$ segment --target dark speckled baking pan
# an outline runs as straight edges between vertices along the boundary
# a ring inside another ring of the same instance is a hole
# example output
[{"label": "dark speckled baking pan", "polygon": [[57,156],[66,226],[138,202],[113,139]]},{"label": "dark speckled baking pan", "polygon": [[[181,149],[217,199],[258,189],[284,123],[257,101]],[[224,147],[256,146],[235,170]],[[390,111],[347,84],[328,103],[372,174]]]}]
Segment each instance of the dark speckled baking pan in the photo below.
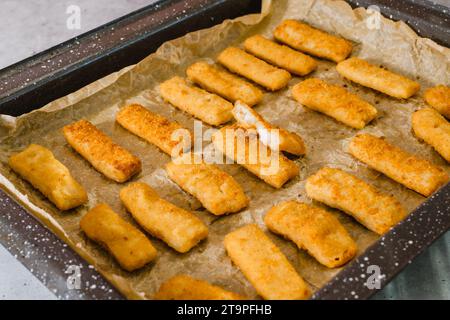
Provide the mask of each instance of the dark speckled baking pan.
[{"label": "dark speckled baking pan", "polygon": [[[41,107],[54,100],[70,93],[106,75],[139,61],[152,52],[165,41],[181,36],[188,32],[212,26],[228,18],[232,18],[261,10],[258,0],[164,0],[132,13],[103,26],[13,65],[0,71],[0,83],[9,83],[0,89],[0,114],[19,115]],[[347,266],[325,286],[314,295],[313,299],[366,299],[386,284],[414,258],[450,228],[450,184],[436,193],[409,215],[407,219],[398,225]],[[0,189],[0,242],[39,279],[61,299],[118,299],[123,298],[98,273]],[[367,0],[349,0],[352,6],[362,6],[377,5],[383,14],[392,19],[405,21],[422,36],[430,38],[450,48],[450,14],[446,8],[427,1]],[[78,265],[82,267],[81,290],[68,289],[66,272],[69,265]],[[374,280],[379,280],[379,286],[366,285],[368,277],[367,268],[372,265],[379,266],[382,271]],[[49,64],[49,60],[59,62]],[[49,67],[41,68],[44,63]]]}]

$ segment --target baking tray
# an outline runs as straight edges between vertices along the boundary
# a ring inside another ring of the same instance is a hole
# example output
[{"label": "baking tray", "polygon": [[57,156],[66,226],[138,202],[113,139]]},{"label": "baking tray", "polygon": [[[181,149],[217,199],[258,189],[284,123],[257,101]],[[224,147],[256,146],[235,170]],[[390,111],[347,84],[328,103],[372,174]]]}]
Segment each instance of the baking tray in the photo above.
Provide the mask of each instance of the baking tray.
[{"label": "baking tray", "polygon": [[[0,71],[0,113],[17,116],[43,106],[49,102],[66,95],[104,76],[143,59],[165,41],[181,36],[188,32],[212,26],[226,19],[260,11],[260,1],[252,0],[163,0],[130,14],[4,69]],[[414,258],[442,234],[450,228],[450,185],[447,185],[412,212],[407,219],[398,225],[348,265],[334,279],[314,294],[313,299],[366,299],[385,285]],[[38,222],[0,189],[0,242],[40,280],[60,298],[67,299],[121,299],[121,295],[90,266],[54,235]],[[428,37],[445,46],[450,46],[450,17],[445,8],[427,1],[353,1],[348,1],[353,7],[377,5],[383,14],[395,20],[404,20],[422,36]],[[373,287],[365,285],[368,276],[367,269],[371,265],[379,266],[382,271],[379,278],[380,286]],[[81,289],[70,289],[66,281],[73,273],[71,266],[81,267]]]}]

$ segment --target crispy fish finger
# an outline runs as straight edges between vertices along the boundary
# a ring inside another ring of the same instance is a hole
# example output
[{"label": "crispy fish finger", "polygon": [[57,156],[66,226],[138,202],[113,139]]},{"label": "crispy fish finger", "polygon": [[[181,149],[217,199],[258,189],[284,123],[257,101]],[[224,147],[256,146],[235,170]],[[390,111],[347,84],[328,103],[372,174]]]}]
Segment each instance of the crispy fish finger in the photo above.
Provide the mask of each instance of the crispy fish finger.
[{"label": "crispy fish finger", "polygon": [[431,108],[425,108],[415,112],[412,116],[412,127],[415,135],[429,144],[447,161],[450,162],[450,123],[435,110]]},{"label": "crispy fish finger", "polygon": [[323,113],[351,127],[358,129],[364,128],[366,124],[373,120],[377,114],[377,109],[367,102],[361,99],[356,95],[349,92],[341,87],[329,84],[322,80],[315,78],[310,78],[295,85],[292,89],[292,95],[301,104],[309,108]]},{"label": "crispy fish finger", "polygon": [[450,119],[450,87],[443,85],[439,85],[432,88],[427,89],[424,95],[425,101],[448,119]]},{"label": "crispy fish finger", "polygon": [[213,285],[205,281],[199,280],[183,274],[172,277],[163,283],[154,297],[157,300],[242,300],[246,298],[244,297],[232,292],[225,290],[218,286]]},{"label": "crispy fish finger", "polygon": [[[306,148],[302,138],[294,132],[290,132],[284,129],[273,126],[254,110],[247,105],[240,101],[237,101],[232,111],[234,117],[239,124],[240,125],[245,128],[254,128],[258,132],[258,136],[262,143],[276,151],[284,151],[296,155],[304,155],[306,152]],[[278,141],[276,143],[270,139],[272,130],[278,130]]]},{"label": "crispy fish finger", "polygon": [[127,186],[120,191],[120,198],[122,202],[133,217],[145,230],[154,236],[161,239],[178,252],[184,253],[188,251],[208,235],[208,230],[204,223],[192,213],[178,207],[163,199],[148,185],[144,183],[136,182]]},{"label": "crispy fish finger", "polygon": [[275,42],[271,41],[260,35],[255,35],[245,40],[244,45],[245,50],[259,58],[266,61],[271,64],[279,67],[297,75],[303,76],[309,74],[317,68],[317,62],[309,56],[290,48],[290,47],[278,44]]},{"label": "crispy fish finger", "polygon": [[205,62],[196,62],[189,67],[186,72],[189,79],[203,88],[208,91],[217,94],[234,103],[235,101],[240,100],[251,106],[255,105],[261,101],[263,97],[263,93],[260,89],[248,82],[237,76]]},{"label": "crispy fish finger", "polygon": [[249,79],[264,87],[269,90],[274,91],[284,88],[288,83],[291,78],[290,73],[285,70],[275,67],[255,57],[236,47],[229,47],[221,52],[217,59],[224,66],[231,71]]},{"label": "crispy fish finger", "polygon": [[[149,110],[138,104],[131,104],[121,109],[116,116],[116,121],[122,126],[134,134],[150,143],[155,145],[164,152],[171,156],[173,152],[180,152],[189,149],[192,140],[190,131],[184,128],[176,122],[173,122],[162,116],[152,112]],[[182,141],[176,140],[173,135],[179,130],[184,130],[190,138]],[[182,144],[182,148],[177,148],[180,143]]]},{"label": "crispy fish finger", "polygon": [[336,67],[336,69],[340,75],[354,82],[386,94],[393,97],[401,99],[407,99],[420,90],[420,84],[403,76],[374,65],[364,60],[354,57],[353,57],[339,63]]},{"label": "crispy fish finger", "polygon": [[257,135],[241,127],[234,125],[230,126],[225,126],[213,135],[212,139],[215,149],[221,153],[244,167],[268,184],[276,188],[280,188],[289,180],[297,176],[300,170],[295,163],[287,158],[283,155],[277,152],[273,152],[258,139]]},{"label": "crispy fish finger", "polygon": [[296,49],[318,57],[323,58],[337,62],[344,60],[352,51],[352,43],[340,37],[334,36],[305,24],[295,20],[285,20],[275,29],[274,34],[275,39],[288,45]]},{"label": "crispy fish finger", "polygon": [[178,108],[186,112],[208,124],[218,126],[231,120],[232,116],[231,112],[233,105],[228,101],[215,94],[211,94],[204,90],[193,86],[188,85],[184,79],[180,77],[174,77],[160,84],[160,92],[163,99]]},{"label": "crispy fish finger", "polygon": [[268,300],[285,300],[308,299],[311,293],[306,283],[275,244],[254,224],[249,224],[230,233],[224,238],[224,244],[227,252],[231,259],[255,288],[259,295]]},{"label": "crispy fish finger", "polygon": [[9,165],[13,170],[30,183],[43,194],[60,210],[68,210],[74,208],[87,202],[87,195],[84,189],[72,176],[67,168],[55,158],[52,152],[44,147],[36,144],[30,144],[27,148],[9,158]]},{"label": "crispy fish finger", "polygon": [[281,235],[295,242],[298,247],[305,250],[322,264],[330,268],[342,266],[354,257],[357,251],[357,246],[355,242],[338,220],[330,213],[323,209],[309,205],[296,201],[291,200],[283,202],[271,208],[264,218],[265,225],[273,232]]},{"label": "crispy fish finger", "polygon": [[367,228],[381,235],[406,217],[407,213],[398,201],[392,196],[381,193],[375,188],[362,180],[342,170],[324,167],[307,179],[305,188],[309,197],[315,200],[322,202],[331,207],[336,208],[352,216],[363,225]]},{"label": "crispy fish finger", "polygon": [[141,161],[122,147],[114,143],[110,138],[88,121],[84,120],[80,120],[63,128],[64,137],[74,150],[82,156],[96,169],[107,177],[117,182],[124,182],[128,180],[134,175],[141,171]]},{"label": "crispy fish finger", "polygon": [[132,225],[124,220],[107,205],[103,203],[93,208],[83,216],[80,222],[80,227],[89,238],[106,248],[114,257],[123,269],[130,271],[137,270],[156,258],[157,252],[151,243],[142,232]]},{"label": "crispy fish finger", "polygon": [[441,168],[424,159],[419,158],[397,147],[390,144],[383,139],[369,134],[361,134],[354,137],[349,144],[349,153],[358,159],[374,169],[381,172],[392,179],[417,192],[425,196],[429,196],[441,186],[445,184],[449,178],[448,174]]},{"label": "crispy fish finger", "polygon": [[191,154],[185,154],[166,165],[166,170],[169,177],[185,191],[197,198],[208,211],[215,215],[220,215],[237,212],[248,206],[249,200],[242,188],[232,177],[214,165],[203,162],[195,163]]}]

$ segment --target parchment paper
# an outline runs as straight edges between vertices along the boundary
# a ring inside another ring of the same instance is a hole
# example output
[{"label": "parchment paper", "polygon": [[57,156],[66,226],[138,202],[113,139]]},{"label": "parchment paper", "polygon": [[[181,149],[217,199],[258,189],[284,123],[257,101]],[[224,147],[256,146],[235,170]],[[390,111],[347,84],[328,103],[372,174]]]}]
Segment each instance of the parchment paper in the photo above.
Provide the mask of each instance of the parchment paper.
[{"label": "parchment paper", "polygon": [[[422,86],[421,93],[406,101],[393,99],[344,80],[336,72],[334,63],[320,60],[319,69],[307,77],[319,77],[335,84],[343,85],[374,105],[379,110],[379,116],[362,131],[386,136],[388,140],[413,153],[444,167],[450,173],[450,167],[431,147],[417,140],[411,132],[410,119],[412,112],[424,106],[421,96],[424,88],[441,83],[449,85],[450,50],[418,36],[405,24],[382,18],[379,29],[369,29],[369,14],[362,8],[354,10],[344,1],[316,0],[278,0],[273,2],[269,13],[270,2],[265,0],[262,15],[252,15],[225,22],[212,28],[191,33],[162,45],[158,50],[139,63],[95,82],[38,110],[16,118],[1,115],[0,132],[0,184],[34,215],[54,231],[100,272],[128,298],[151,298],[161,283],[176,274],[185,273],[252,298],[257,298],[256,292],[226,255],[222,242],[227,233],[243,225],[254,222],[262,227],[314,290],[320,288],[340,270],[323,267],[292,243],[268,232],[262,219],[266,211],[274,204],[287,199],[295,199],[311,202],[305,195],[304,187],[305,179],[323,166],[337,167],[353,173],[384,191],[394,195],[410,211],[426,199],[359,163],[346,153],[346,142],[358,132],[322,114],[306,109],[292,99],[289,88],[304,78],[294,77],[287,88],[275,93],[266,93],[263,101],[255,109],[274,124],[300,134],[305,140],[308,152],[306,156],[294,160],[301,168],[300,175],[277,191],[237,165],[222,165],[242,186],[251,199],[250,207],[240,213],[218,218],[202,209],[200,203],[169,180],[163,168],[170,158],[155,147],[133,135],[115,123],[114,118],[120,107],[131,102],[137,102],[191,129],[195,121],[192,117],[163,102],[158,93],[158,84],[175,75],[184,76],[185,69],[193,62],[203,59],[213,61],[220,51],[230,45],[238,45],[248,36],[259,33],[271,38],[271,31],[285,18],[299,19],[332,33],[336,33],[356,43],[352,55],[364,58],[418,80]],[[100,202],[106,202],[126,219],[131,221],[117,195],[123,186],[106,179],[70,148],[61,134],[62,126],[82,118],[90,120],[118,143],[140,157],[143,163],[143,172],[132,180],[144,181],[154,187],[162,197],[183,208],[193,210],[209,226],[210,236],[187,254],[179,254],[154,237],[150,237],[159,252],[158,258],[140,271],[129,273],[120,269],[111,256],[85,237],[79,229],[79,220],[88,210]],[[9,155],[26,147],[30,143],[38,143],[50,149],[88,191],[89,204],[68,212],[60,212],[36,190],[13,173],[6,164]],[[330,209],[342,222],[359,244],[359,254],[380,237],[366,229],[344,214]]]}]

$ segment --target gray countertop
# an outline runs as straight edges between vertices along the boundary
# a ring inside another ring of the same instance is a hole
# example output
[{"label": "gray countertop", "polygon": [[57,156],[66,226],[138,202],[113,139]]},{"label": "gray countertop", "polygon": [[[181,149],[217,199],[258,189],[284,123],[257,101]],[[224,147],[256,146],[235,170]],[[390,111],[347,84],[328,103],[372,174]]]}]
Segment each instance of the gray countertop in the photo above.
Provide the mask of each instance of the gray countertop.
[{"label": "gray countertop", "polygon": [[[156,1],[152,0],[98,0],[94,1],[86,0],[1,0],[0,6],[0,69],[60,43],[73,37]],[[450,232],[447,232],[416,259],[387,286],[373,298],[377,299],[450,299]],[[56,299],[55,294],[48,289],[26,268],[0,244],[0,299]],[[80,28],[71,29],[67,27],[67,20],[72,14],[66,12],[69,6],[77,6],[81,13]],[[434,2],[450,7],[450,0],[439,0]]]}]

